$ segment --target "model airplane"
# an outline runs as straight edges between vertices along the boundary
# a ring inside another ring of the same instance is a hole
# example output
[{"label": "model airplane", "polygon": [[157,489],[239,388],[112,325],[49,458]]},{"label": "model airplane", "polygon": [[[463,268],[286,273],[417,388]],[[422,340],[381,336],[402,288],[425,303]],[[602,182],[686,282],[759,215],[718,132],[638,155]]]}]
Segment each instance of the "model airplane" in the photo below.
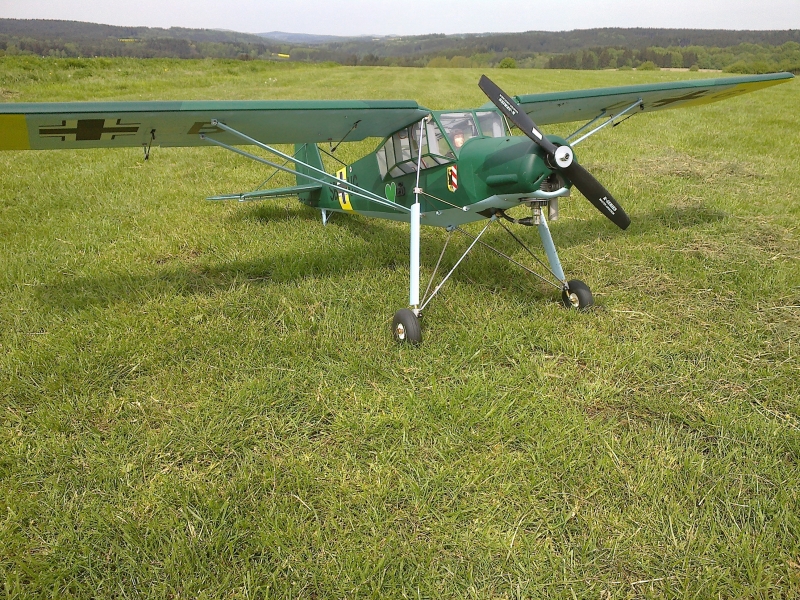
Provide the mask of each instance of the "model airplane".
[{"label": "model airplane", "polygon": [[[558,216],[558,200],[576,187],[600,212],[624,230],[631,221],[614,197],[577,162],[572,148],[595,132],[639,113],[709,103],[785,82],[794,77],[788,73],[773,74],[550,93],[510,97],[484,75],[478,84],[492,102],[475,109],[431,111],[412,101],[286,101],[15,103],[0,104],[0,150],[143,147],[146,159],[152,146],[218,146],[297,177],[295,186],[213,197],[217,199],[251,200],[294,195],[302,202],[321,211],[324,224],[332,213],[352,213],[410,223],[410,264],[409,307],[396,312],[391,329],[396,340],[416,344],[421,342],[420,314],[476,244],[482,244],[558,289],[567,308],[584,309],[594,304],[591,291],[585,283],[565,278],[547,222]],[[440,227],[470,237],[468,248],[434,288],[434,282],[447,246],[449,235],[424,294],[420,294],[420,228],[421,224]],[[375,151],[333,173],[326,172],[321,154],[336,158],[319,145],[363,140],[372,137],[383,139]],[[543,276],[490,246],[481,239],[492,223],[499,223],[544,268]],[[539,260],[502,221],[537,227],[548,260]],[[533,121],[543,124],[586,121],[584,125],[565,138],[544,134]],[[513,219],[504,211],[523,204],[531,207],[532,217]],[[487,222],[478,235],[467,234],[460,226],[479,219]],[[256,146],[273,156],[269,160],[238,146]],[[291,156],[273,147],[277,144],[295,144]],[[511,135],[513,123],[524,135]]]}]

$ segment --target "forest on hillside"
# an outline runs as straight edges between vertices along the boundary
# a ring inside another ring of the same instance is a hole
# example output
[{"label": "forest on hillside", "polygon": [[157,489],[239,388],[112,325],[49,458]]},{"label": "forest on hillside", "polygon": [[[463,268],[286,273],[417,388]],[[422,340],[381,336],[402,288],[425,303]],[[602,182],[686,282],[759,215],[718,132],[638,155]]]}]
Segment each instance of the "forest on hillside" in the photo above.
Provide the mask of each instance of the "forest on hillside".
[{"label": "forest on hillside", "polygon": [[346,65],[425,67],[496,67],[580,69],[637,68],[679,68],[712,69],[746,73],[781,71],[800,72],[800,30],[752,31],[605,28],[562,32],[536,32],[487,34],[402,36],[342,38],[321,35],[319,43],[310,36],[294,36],[297,41],[272,39],[259,35],[225,31],[177,28],[123,27],[64,21],[0,19],[0,56],[23,54],[60,57],[120,56],[146,58],[218,58],[330,62]]},{"label": "forest on hillside", "polygon": [[236,58],[240,59],[269,58],[279,52],[280,44],[256,35],[236,32],[202,29],[172,28],[125,27],[69,21],[0,19],[0,54],[24,54],[65,58],[92,57],[181,58]]}]

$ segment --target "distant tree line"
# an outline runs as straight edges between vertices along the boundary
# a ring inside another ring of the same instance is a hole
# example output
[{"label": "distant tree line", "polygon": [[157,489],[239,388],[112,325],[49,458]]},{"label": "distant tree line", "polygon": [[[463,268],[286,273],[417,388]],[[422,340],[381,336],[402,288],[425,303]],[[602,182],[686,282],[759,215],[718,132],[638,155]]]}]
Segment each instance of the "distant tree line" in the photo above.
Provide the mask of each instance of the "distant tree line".
[{"label": "distant tree line", "polygon": [[331,62],[351,66],[548,68],[557,69],[667,68],[721,69],[733,72],[766,72],[782,70],[800,72],[800,30],[756,31],[625,29],[608,28],[565,32],[537,32],[473,35],[451,35],[435,34],[420,36],[365,38],[339,38],[321,43],[280,41],[249,34],[223,31],[170,28],[122,27],[63,21],[0,19],[0,54],[25,54],[66,58],[93,57],[272,59],[288,55],[290,61],[311,62]]},{"label": "distant tree line", "polygon": [[349,64],[396,66],[466,67],[497,67],[506,58],[513,59],[518,67],[589,69],[636,67],[651,62],[659,68],[691,68],[724,69],[736,64],[738,69],[797,69],[796,44],[800,44],[800,30],[772,31],[685,30],[605,28],[564,32],[537,32],[473,35],[437,35],[368,39],[361,38],[324,43],[302,50],[292,49],[293,56],[303,60],[327,60]]},{"label": "distant tree line", "polygon": [[450,35],[436,34],[416,36],[344,39],[317,45],[318,51],[323,51],[361,56],[370,54],[383,58],[402,56],[408,57],[463,56],[469,57],[478,54],[521,56],[529,57],[534,54],[564,54],[586,49],[619,47],[640,50],[652,47],[669,48],[684,48],[692,46],[725,48],[742,44],[760,44],[775,46],[794,41],[800,43],[800,30],[772,31],[679,30],[661,29],[630,29],[606,28],[560,32],[535,32],[491,34]]},{"label": "distant tree line", "polygon": [[144,27],[127,27],[72,21],[28,19],[0,19],[0,35],[21,38],[32,38],[48,40],[60,39],[69,41],[76,40],[136,39],[158,38],[183,39],[197,42],[264,43],[264,39],[257,35],[222,30],[194,29],[174,27],[169,29]]},{"label": "distant tree line", "polygon": [[0,19],[0,54],[26,54],[72,58],[101,56],[109,57],[164,58],[255,58],[268,57],[280,51],[281,44],[255,35],[225,31],[179,28],[124,27],[69,21]]},{"label": "distant tree line", "polygon": [[722,70],[741,73],[764,73],[780,71],[791,71],[800,74],[800,42],[787,42],[779,46],[747,44],[723,48],[700,46],[634,49],[622,47],[598,47],[562,54],[512,52],[508,51],[471,53],[451,51],[430,55],[382,57],[372,53],[360,56],[355,53],[344,54],[320,47],[299,50],[295,48],[291,49],[292,59],[311,62],[330,61],[345,65],[453,68],[488,67],[569,69],[594,70],[598,69],[639,68],[685,68]]},{"label": "distant tree line", "polygon": [[243,59],[270,58],[279,51],[280,46],[263,43],[257,44],[222,42],[196,42],[183,39],[167,38],[137,39],[133,38],[100,40],[48,40],[15,37],[8,39],[0,39],[0,55],[7,54],[11,55],[26,54],[64,58],[95,57],[173,58],[236,58]]},{"label": "distant tree line", "polygon": [[552,56],[547,61],[545,67],[555,69],[583,69],[636,68],[645,63],[650,63],[659,68],[684,68],[715,69],[733,72],[748,72],[753,73],[783,71],[800,71],[800,42],[787,42],[779,46],[744,44],[725,48],[696,46],[659,48],[655,46],[640,50],[618,47],[596,48]]}]

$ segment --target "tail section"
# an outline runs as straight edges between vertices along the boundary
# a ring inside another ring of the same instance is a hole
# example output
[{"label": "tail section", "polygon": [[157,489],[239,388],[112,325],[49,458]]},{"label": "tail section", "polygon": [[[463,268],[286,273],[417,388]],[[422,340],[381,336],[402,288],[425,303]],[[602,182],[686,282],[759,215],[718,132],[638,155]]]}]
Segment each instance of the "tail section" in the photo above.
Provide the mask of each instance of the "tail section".
[{"label": "tail section", "polygon": [[[305,164],[323,171],[325,170],[322,160],[320,151],[317,145],[312,143],[305,143],[303,144],[295,144],[294,149],[294,156],[301,162],[296,163],[296,179],[298,187],[316,183],[314,181],[302,175],[309,175],[318,180],[324,178],[318,173],[311,171]],[[298,193],[300,200],[312,206],[317,206],[323,192],[320,186],[314,190]]]}]

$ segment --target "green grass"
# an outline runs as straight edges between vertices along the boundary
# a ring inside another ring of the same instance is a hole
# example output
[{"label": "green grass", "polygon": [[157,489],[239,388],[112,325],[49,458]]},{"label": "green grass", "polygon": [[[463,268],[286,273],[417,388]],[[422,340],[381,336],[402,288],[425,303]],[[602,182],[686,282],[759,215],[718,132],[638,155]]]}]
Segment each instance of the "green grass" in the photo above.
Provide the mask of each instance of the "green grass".
[{"label": "green grass", "polygon": [[[583,315],[560,308],[555,294],[485,251],[472,254],[425,315],[422,348],[395,346],[388,330],[392,313],[407,302],[407,226],[340,215],[323,228],[317,213],[293,201],[224,205],[202,201],[207,195],[248,189],[264,179],[261,170],[218,149],[155,149],[145,164],[139,150],[0,153],[0,577],[6,597],[533,598],[794,598],[800,596],[800,360],[800,113],[800,84],[795,82],[705,108],[640,116],[579,146],[580,158],[624,204],[634,223],[621,233],[577,195],[562,204],[562,219],[551,226],[568,276],[585,280],[594,290],[597,310]],[[54,60],[0,58],[0,92],[12,101],[163,98],[411,98],[432,109],[483,104],[476,70],[309,67],[216,61]],[[514,93],[681,79],[696,73],[501,71],[492,77]],[[432,267],[444,236],[439,230],[423,231],[424,270]],[[491,240],[511,253],[517,250],[496,232]]]}]

